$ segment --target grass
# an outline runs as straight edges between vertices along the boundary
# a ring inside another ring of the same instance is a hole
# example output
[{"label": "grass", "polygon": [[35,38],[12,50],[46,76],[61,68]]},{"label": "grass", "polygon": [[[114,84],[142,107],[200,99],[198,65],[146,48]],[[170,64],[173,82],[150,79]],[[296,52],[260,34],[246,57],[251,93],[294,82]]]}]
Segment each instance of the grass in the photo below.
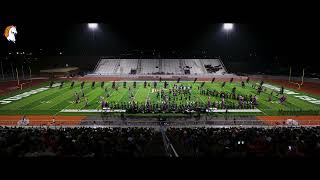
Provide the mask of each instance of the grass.
[{"label": "grass", "polygon": [[[100,82],[96,83],[93,89],[90,82],[86,82],[83,89],[84,92],[89,101],[89,106],[84,107],[83,98],[79,104],[74,103],[75,98],[74,96],[74,92],[81,93],[80,82],[76,82],[73,88],[70,87],[71,82],[65,82],[62,88],[57,87],[17,100],[5,105],[0,105],[0,115],[40,114],[47,115],[93,115],[98,113],[62,113],[61,110],[66,109],[100,109],[101,97],[112,103],[130,102],[129,86],[137,102],[141,104],[146,102],[147,97],[149,97],[152,103],[161,102],[160,98],[157,98],[156,93],[152,93],[153,86],[153,82],[147,82],[151,85],[144,88],[143,82],[137,82],[136,88],[133,88],[133,82],[127,82],[127,86],[125,89],[122,82],[117,82],[118,91],[111,88],[113,82],[106,82],[103,89],[100,86]],[[255,89],[252,88],[252,82],[247,84],[244,89],[239,82],[226,83],[225,88],[221,86],[222,82],[206,82],[204,85],[204,89],[214,89],[218,91],[224,91],[230,93],[233,87],[236,87],[236,93],[244,95],[257,95],[259,105],[257,106],[263,113],[232,113],[236,115],[297,115],[318,115],[320,110],[320,105],[316,105],[297,98],[292,95],[287,95],[287,101],[283,104],[279,104],[277,97],[273,96],[273,103],[267,101],[271,91],[269,88],[258,96]],[[197,99],[201,102],[206,104],[208,97],[199,93],[198,86],[200,86],[201,82],[181,82],[178,84],[192,86],[192,92],[191,101],[196,101]],[[0,100],[28,91],[39,88],[40,86],[16,91],[4,97],[0,97]],[[188,102],[188,100],[182,99],[184,100],[177,99],[176,104],[183,104]],[[216,97],[211,97],[211,102],[220,101],[220,98]],[[226,99],[227,103],[239,103],[235,100]],[[225,113],[216,113],[214,114],[208,114],[214,116],[223,116]],[[106,98],[105,88],[107,87],[110,97]],[[299,92],[302,95],[307,95],[319,99],[320,98],[305,93]],[[157,88],[163,88],[163,83],[158,83]],[[169,88],[172,88],[175,82],[169,82]],[[143,114],[143,116],[157,115],[159,114]],[[42,84],[41,87],[42,87],[48,84]],[[168,93],[168,88],[164,90]]]}]

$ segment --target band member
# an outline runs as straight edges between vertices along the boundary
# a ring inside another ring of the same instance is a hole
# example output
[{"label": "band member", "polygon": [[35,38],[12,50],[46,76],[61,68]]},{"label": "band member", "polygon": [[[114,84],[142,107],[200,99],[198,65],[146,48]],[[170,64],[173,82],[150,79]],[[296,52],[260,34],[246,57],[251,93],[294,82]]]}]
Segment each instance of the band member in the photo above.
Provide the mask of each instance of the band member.
[{"label": "band member", "polygon": [[280,100],[280,103],[283,104],[286,100],[287,99],[286,96],[282,95],[279,100]]},{"label": "band member", "polygon": [[207,107],[210,108],[211,106],[211,97],[209,95],[207,103]]},{"label": "band member", "polygon": [[258,104],[257,101],[257,97],[255,95],[253,98],[252,104],[255,106],[259,105]]},{"label": "band member", "polygon": [[150,97],[148,97],[146,101],[146,105],[145,105],[147,109],[147,111],[150,111],[151,101],[150,102]]},{"label": "band member", "polygon": [[80,97],[78,93],[75,93],[76,98],[75,96],[76,99],[75,102],[78,103],[80,102]]},{"label": "band member", "polygon": [[82,95],[82,97],[86,96],[84,95],[84,91],[82,90],[81,89]]},{"label": "band member", "polygon": [[86,97],[84,98],[85,106],[86,108],[88,105],[88,98]]},{"label": "band member", "polygon": [[102,110],[104,107],[105,109],[106,104],[105,100],[102,100],[101,105]]},{"label": "band member", "polygon": [[225,101],[224,97],[222,97],[221,102],[221,108],[224,109],[225,107]]},{"label": "band member", "polygon": [[240,94],[239,97],[239,105],[242,109],[243,106],[243,103],[244,99]]}]

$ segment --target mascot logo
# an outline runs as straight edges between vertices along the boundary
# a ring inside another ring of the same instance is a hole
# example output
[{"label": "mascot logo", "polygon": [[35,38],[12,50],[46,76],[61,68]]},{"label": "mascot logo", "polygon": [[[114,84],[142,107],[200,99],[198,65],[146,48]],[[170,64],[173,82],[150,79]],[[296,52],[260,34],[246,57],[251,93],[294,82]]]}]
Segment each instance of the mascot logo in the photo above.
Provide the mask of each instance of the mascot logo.
[{"label": "mascot logo", "polygon": [[8,39],[6,40],[13,42],[14,44],[16,40],[15,36],[17,33],[16,26],[11,25],[11,26],[6,27],[5,29],[4,36]]}]

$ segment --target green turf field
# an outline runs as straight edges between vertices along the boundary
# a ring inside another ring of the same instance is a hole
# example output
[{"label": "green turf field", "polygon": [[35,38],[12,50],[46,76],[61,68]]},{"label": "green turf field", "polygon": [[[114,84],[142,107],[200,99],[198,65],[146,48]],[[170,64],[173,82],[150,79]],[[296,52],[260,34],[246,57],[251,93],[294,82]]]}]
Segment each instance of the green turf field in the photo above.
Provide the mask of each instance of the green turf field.
[{"label": "green turf field", "polygon": [[[161,103],[161,99],[157,97],[153,87],[153,82],[150,82],[150,86],[144,87],[143,82],[137,82],[136,88],[133,88],[133,82],[128,82],[125,89],[122,82],[117,82],[116,85],[119,89],[117,91],[111,88],[113,82],[106,82],[103,89],[100,86],[101,82],[96,82],[95,87],[91,87],[91,82],[86,82],[83,89],[84,92],[89,101],[89,105],[86,108],[82,97],[81,103],[75,104],[75,92],[81,93],[80,82],[76,81],[73,88],[70,87],[71,82],[65,82],[62,88],[58,87],[49,88],[47,90],[24,97],[18,100],[11,100],[11,102],[6,104],[0,104],[0,115],[27,114],[68,115],[95,114],[91,112],[74,112],[70,113],[61,111],[66,109],[71,110],[75,109],[80,110],[88,110],[101,109],[101,96],[109,102],[130,102],[130,94],[128,88],[130,87],[138,103],[145,103],[148,96],[152,103],[157,102]],[[239,115],[305,115],[309,114],[318,115],[320,110],[320,105],[309,102],[298,98],[293,95],[287,95],[287,100],[284,104],[280,104],[278,99],[274,94],[272,98],[272,102],[268,102],[268,98],[271,91],[272,90],[267,88],[267,91],[257,95],[258,99],[259,104],[257,108],[263,112],[256,113],[235,113]],[[252,83],[258,83],[256,82],[246,83],[246,88],[241,87],[241,82],[226,83],[225,87],[221,86],[222,82],[205,82],[203,89],[214,89],[218,91],[222,91],[231,93],[232,88],[236,86],[236,93],[244,95],[256,95],[256,90],[252,88]],[[202,82],[181,82],[177,85],[185,85],[192,86],[192,92],[191,101],[196,101],[197,99],[206,105],[208,97],[204,95],[200,95],[198,88]],[[17,91],[4,96],[0,97],[0,102],[5,101],[7,99],[23,93],[38,89],[42,87],[48,86],[48,83],[36,87]],[[320,97],[310,95],[294,90],[294,92],[298,92],[300,96],[306,95],[320,101]],[[226,103],[238,103],[238,101],[230,99],[226,99]],[[169,91],[168,89],[173,87],[175,82],[169,82],[169,85],[165,92]],[[189,100],[182,99],[182,101],[179,99],[176,104],[189,102]],[[212,102],[221,100],[221,98],[215,97],[211,97]],[[157,89],[163,88],[164,84],[158,82]],[[110,97],[106,98],[105,88],[107,87]]]}]

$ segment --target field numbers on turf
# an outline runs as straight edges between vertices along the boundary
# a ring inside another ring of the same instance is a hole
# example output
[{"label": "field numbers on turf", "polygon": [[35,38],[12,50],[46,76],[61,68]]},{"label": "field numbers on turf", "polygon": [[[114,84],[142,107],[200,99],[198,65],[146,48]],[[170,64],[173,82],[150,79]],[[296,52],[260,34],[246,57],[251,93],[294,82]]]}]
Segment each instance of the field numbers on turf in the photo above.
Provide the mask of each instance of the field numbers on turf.
[{"label": "field numbers on turf", "polygon": [[[31,96],[31,95],[39,93],[47,90],[51,88],[48,86],[40,88],[37,89],[22,93],[23,94],[14,95],[16,96],[11,97],[1,100],[0,99],[0,104],[2,104],[2,105],[11,103],[13,101],[19,100],[23,98]],[[57,84],[53,84],[52,87],[55,87],[60,86],[60,83],[55,83]]]},{"label": "field numbers on turf", "polygon": [[51,101],[41,101],[41,104],[47,104],[51,103]]},{"label": "field numbers on turf", "polygon": [[[292,91],[288,90],[284,90],[284,92],[285,94],[294,95],[294,97],[298,98],[305,101],[315,104],[320,104],[320,100],[304,95],[299,95],[299,93]],[[263,84],[263,86],[271,89],[276,91],[280,91],[280,88],[274,86],[269,84]]]}]

